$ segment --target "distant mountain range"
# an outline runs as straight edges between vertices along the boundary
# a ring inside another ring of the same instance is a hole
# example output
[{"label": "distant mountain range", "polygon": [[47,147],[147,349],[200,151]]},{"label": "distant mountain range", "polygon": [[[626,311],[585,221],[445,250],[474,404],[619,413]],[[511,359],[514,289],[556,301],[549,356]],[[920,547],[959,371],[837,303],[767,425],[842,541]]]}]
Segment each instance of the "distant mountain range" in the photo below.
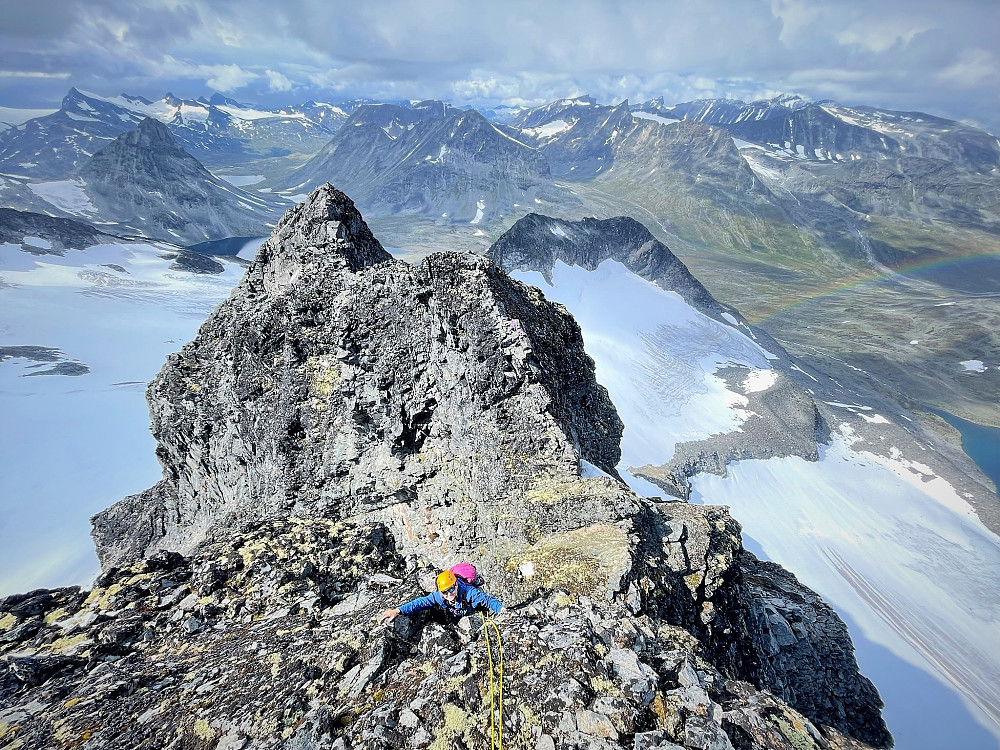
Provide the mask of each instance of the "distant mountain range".
[{"label": "distant mountain range", "polygon": [[995,137],[984,131],[953,121],[919,112],[901,112],[870,107],[846,107],[829,100],[815,103],[797,97],[783,96],[749,103],[736,100],[699,100],[668,106],[660,99],[644,103],[637,109],[670,117],[723,127],[735,137],[754,143],[784,150],[791,156],[823,161],[840,161],[882,157],[890,158],[913,157],[944,159],[979,172],[986,172],[1000,165],[1000,145]]},{"label": "distant mountain range", "polygon": [[263,110],[217,95],[208,100],[180,99],[169,93],[157,102],[134,96],[102,97],[71,88],[56,113],[30,120],[0,133],[0,172],[43,178],[64,177],[75,173],[87,158],[121,134],[133,128],[148,116],[165,123],[183,147],[207,164],[225,163],[237,156],[274,156],[292,153],[313,153],[325,144],[347,118],[353,102],[340,106],[311,102],[276,110]]}]

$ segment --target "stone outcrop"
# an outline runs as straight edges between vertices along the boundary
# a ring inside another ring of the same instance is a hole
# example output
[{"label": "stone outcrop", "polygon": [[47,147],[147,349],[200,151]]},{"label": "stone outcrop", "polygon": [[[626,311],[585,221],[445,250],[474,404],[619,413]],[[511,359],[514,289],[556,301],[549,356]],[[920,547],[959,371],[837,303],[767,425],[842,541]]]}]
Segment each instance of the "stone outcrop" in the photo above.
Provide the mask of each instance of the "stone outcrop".
[{"label": "stone outcrop", "polygon": [[[94,535],[105,571],[93,590],[37,591],[0,601],[0,739],[13,746],[100,747],[289,748],[485,747],[490,744],[489,663],[484,636],[470,620],[443,627],[433,617],[397,618],[389,628],[372,626],[380,610],[428,590],[438,566],[465,558],[479,565],[489,589],[508,605],[497,619],[505,653],[502,673],[503,731],[507,748],[854,748],[891,745],[874,687],[858,673],[845,626],[819,598],[778,567],[758,562],[742,549],[738,525],[725,509],[649,501],[634,495],[614,476],[621,426],[569,315],[480,257],[438,254],[415,268],[389,258],[345,195],[325,185],[287,216],[261,250],[243,282],[148,388],[164,480],[94,518]],[[581,476],[582,460],[601,468],[608,476]]]},{"label": "stone outcrop", "polygon": [[[113,237],[84,222],[50,216],[43,214],[0,207],[0,242],[21,245],[22,251],[37,255],[63,255],[67,249],[82,249],[103,242],[113,241]],[[48,247],[24,242],[26,237],[36,237],[44,240]]]},{"label": "stone outcrop", "polygon": [[819,459],[819,443],[829,441],[829,428],[810,393],[793,381],[787,373],[777,368],[782,366],[780,362],[773,362],[773,381],[766,389],[758,391],[746,388],[748,369],[731,365],[715,373],[726,381],[728,389],[747,398],[746,408],[749,415],[736,431],[711,436],[705,439],[678,443],[670,462],[661,466],[647,465],[629,468],[636,475],[647,479],[674,496],[687,500],[691,492],[690,478],[704,471],[725,477],[727,464],[742,460],[797,456],[813,462]]}]

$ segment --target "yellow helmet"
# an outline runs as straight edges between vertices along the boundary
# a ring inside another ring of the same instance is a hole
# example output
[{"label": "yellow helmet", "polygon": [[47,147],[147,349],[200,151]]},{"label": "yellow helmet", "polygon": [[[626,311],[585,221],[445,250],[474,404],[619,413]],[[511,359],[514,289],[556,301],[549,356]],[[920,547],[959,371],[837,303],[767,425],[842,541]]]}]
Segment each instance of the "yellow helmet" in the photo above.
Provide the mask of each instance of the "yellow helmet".
[{"label": "yellow helmet", "polygon": [[436,582],[438,591],[443,592],[453,587],[456,583],[457,579],[455,574],[449,570],[447,570],[440,573],[437,577]]}]

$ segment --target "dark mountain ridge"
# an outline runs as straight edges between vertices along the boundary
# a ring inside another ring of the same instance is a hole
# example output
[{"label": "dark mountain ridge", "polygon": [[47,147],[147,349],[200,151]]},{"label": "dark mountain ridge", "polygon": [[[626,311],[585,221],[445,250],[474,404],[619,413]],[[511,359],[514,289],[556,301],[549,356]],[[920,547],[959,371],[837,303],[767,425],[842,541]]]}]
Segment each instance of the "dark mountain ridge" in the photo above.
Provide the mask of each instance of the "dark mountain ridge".
[{"label": "dark mountain ridge", "polygon": [[96,206],[98,215],[104,220],[117,222],[121,229],[180,244],[192,244],[206,240],[237,236],[261,235],[269,230],[267,219],[275,220],[279,216],[278,201],[246,193],[217,178],[178,145],[168,127],[154,118],[145,118],[137,128],[118,137],[113,143],[97,152],[80,170],[86,191]]}]

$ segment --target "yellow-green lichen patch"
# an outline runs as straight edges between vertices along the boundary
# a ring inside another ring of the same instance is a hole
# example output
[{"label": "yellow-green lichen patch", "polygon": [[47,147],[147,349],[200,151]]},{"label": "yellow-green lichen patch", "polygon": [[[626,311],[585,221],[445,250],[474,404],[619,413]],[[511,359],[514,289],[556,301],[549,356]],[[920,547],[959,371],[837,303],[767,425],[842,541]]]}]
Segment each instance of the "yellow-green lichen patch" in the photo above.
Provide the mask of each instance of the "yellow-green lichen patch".
[{"label": "yellow-green lichen patch", "polygon": [[53,653],[57,652],[69,655],[77,654],[83,645],[89,645],[94,642],[85,633],[75,635],[55,640],[51,644],[47,644],[47,648]]},{"label": "yellow-green lichen patch", "polygon": [[194,726],[194,732],[197,737],[203,740],[214,740],[217,734],[216,730],[212,728],[207,720],[203,719],[196,719]]},{"label": "yellow-green lichen patch", "polygon": [[97,609],[104,610],[108,610],[112,609],[112,601],[121,591],[123,587],[121,583],[115,583],[105,589],[95,588],[90,594],[84,602],[84,606],[96,606]]},{"label": "yellow-green lichen patch", "polygon": [[590,684],[591,688],[597,696],[604,697],[619,697],[624,695],[623,691],[608,678],[597,675],[590,678]]},{"label": "yellow-green lichen patch", "polygon": [[452,740],[462,734],[467,727],[469,718],[469,714],[459,707],[453,704],[447,703],[442,706],[444,717],[443,721],[434,731],[434,739],[430,746],[430,750],[449,750],[452,746]]},{"label": "yellow-green lichen patch", "polygon": [[795,750],[815,750],[817,745],[807,732],[801,722],[793,719],[794,723],[789,722],[779,717],[773,717],[772,720],[774,721],[782,735],[789,741]]},{"label": "yellow-green lichen patch", "polygon": [[[324,402],[328,399],[342,379],[339,363],[333,355],[326,354],[307,358],[306,370],[312,389],[319,401]],[[321,403],[315,404],[320,407]]]},{"label": "yellow-green lichen patch", "polygon": [[6,614],[0,618],[0,632],[4,632],[12,628],[17,624],[18,620],[13,614]]},{"label": "yellow-green lichen patch", "polygon": [[536,475],[534,480],[524,496],[528,502],[546,505],[553,505],[560,502],[570,501],[576,497],[580,497],[586,494],[587,483],[579,478],[571,477],[552,477],[541,475]]},{"label": "yellow-green lichen patch", "polygon": [[50,625],[64,618],[68,614],[66,610],[60,607],[47,614],[44,619],[45,625]]},{"label": "yellow-green lichen patch", "polygon": [[155,574],[153,573],[142,573],[133,576],[125,581],[125,586],[134,586],[152,580]]},{"label": "yellow-green lichen patch", "polygon": [[531,570],[531,575],[527,582],[533,587],[538,586],[549,589],[563,589],[575,594],[606,595],[618,588],[622,578],[631,567],[630,545],[626,535],[618,526],[596,525],[546,537],[526,550],[511,557],[507,569]]}]

